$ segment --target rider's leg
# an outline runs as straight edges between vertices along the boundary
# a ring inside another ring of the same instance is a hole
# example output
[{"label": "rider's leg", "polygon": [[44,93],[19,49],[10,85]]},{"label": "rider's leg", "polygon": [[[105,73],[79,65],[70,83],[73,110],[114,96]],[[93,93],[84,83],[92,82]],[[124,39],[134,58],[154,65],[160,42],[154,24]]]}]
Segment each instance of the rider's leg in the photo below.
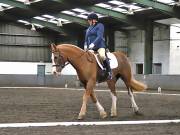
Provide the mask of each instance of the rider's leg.
[{"label": "rider's leg", "polygon": [[103,63],[105,66],[109,75],[108,78],[108,79],[112,79],[112,72],[110,67],[110,63],[107,57],[106,60],[103,61]]},{"label": "rider's leg", "polygon": [[110,66],[110,64],[108,58],[106,58],[105,52],[105,48],[100,48],[99,47],[98,52],[103,61],[103,63],[107,70],[109,75],[108,78],[108,79],[112,79],[112,72]]},{"label": "rider's leg", "polygon": [[96,51],[98,52],[100,56],[103,61],[106,60],[105,49],[106,48],[100,48]]}]

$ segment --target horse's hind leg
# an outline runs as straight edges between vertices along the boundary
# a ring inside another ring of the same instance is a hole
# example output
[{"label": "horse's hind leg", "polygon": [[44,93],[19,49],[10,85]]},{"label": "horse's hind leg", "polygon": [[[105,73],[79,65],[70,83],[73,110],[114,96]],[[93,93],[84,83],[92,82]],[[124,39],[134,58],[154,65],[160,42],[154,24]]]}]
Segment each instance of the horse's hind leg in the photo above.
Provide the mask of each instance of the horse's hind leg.
[{"label": "horse's hind leg", "polygon": [[127,87],[128,90],[128,94],[130,98],[131,104],[132,107],[135,114],[138,114],[139,112],[139,108],[136,103],[135,101],[133,92],[129,85],[126,83],[125,83]]},{"label": "horse's hind leg", "polygon": [[117,95],[116,91],[115,86],[116,81],[114,80],[109,80],[111,81],[107,81],[108,86],[111,91],[110,93],[111,95],[112,100],[111,113],[111,117],[113,117],[117,116],[117,106],[116,108],[117,100]]}]

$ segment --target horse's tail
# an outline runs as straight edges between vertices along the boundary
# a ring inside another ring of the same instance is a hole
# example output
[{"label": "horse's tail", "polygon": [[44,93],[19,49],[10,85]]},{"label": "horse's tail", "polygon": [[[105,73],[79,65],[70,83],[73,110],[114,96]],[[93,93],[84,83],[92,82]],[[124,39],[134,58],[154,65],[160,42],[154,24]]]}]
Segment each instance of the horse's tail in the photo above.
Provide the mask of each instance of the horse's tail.
[{"label": "horse's tail", "polygon": [[132,77],[130,84],[131,88],[136,91],[143,91],[147,89],[147,86],[141,82],[138,81],[133,78]]}]

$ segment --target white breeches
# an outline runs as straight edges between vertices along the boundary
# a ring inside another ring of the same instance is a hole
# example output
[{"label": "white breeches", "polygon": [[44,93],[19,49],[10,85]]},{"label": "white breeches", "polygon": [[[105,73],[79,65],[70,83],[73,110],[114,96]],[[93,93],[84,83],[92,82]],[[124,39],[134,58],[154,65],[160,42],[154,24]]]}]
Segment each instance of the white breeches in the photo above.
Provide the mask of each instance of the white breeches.
[{"label": "white breeches", "polygon": [[106,58],[105,52],[105,48],[99,48],[97,51],[102,59],[103,60],[107,59]]}]

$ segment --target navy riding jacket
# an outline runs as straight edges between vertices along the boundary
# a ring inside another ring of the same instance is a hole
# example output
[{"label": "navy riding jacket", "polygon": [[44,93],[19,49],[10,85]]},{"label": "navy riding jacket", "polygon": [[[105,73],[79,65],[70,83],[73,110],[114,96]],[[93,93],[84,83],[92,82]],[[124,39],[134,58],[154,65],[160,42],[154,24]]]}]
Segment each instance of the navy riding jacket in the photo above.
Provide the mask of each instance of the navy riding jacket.
[{"label": "navy riding jacket", "polygon": [[95,45],[93,49],[94,50],[98,50],[100,48],[106,48],[104,37],[104,25],[101,23],[96,23],[98,24],[89,26],[87,30],[86,29],[85,44],[83,45],[87,45],[87,48],[89,48],[89,45],[92,43]]}]

